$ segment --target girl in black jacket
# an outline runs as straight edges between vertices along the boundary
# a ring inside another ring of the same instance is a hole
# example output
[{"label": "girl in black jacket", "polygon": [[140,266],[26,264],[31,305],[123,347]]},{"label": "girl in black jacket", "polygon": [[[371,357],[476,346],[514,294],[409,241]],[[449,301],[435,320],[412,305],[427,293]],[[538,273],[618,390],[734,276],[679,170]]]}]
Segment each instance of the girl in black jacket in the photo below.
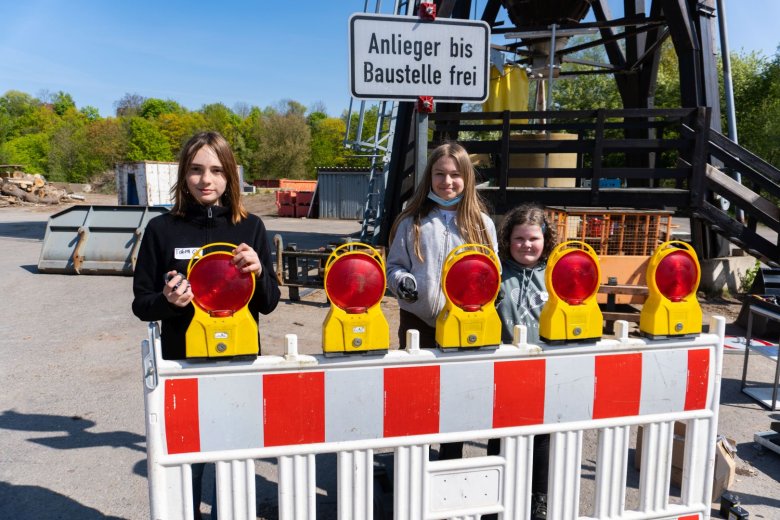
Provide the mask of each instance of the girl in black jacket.
[{"label": "girl in black jacket", "polygon": [[[247,212],[241,202],[240,183],[237,166],[229,143],[217,132],[204,132],[194,135],[184,146],[180,156],[177,181],[173,188],[174,205],[170,213],[153,218],[147,225],[141,245],[134,275],[134,298],[132,306],[135,315],[143,321],[162,321],[161,339],[163,359],[183,359],[185,355],[185,334],[193,316],[192,295],[189,284],[183,277],[192,254],[200,247],[213,242],[226,242],[239,245],[233,252],[233,262],[244,272],[253,272],[256,278],[255,292],[249,303],[250,311],[256,321],[258,313],[267,314],[274,310],[281,296],[274,272],[265,226],[260,218]],[[166,283],[166,275],[170,275],[170,280]]]},{"label": "girl in black jacket", "polygon": [[[280,293],[274,273],[265,226],[259,217],[248,213],[241,203],[241,190],[236,161],[227,141],[215,131],[195,134],[184,146],[179,159],[177,182],[173,187],[174,205],[170,212],[152,219],[146,227],[134,273],[132,310],[143,321],[161,321],[162,354],[164,359],[184,359],[186,354],[185,335],[194,313],[191,290],[183,275],[194,252],[204,245],[215,242],[226,242],[239,245],[233,250],[233,263],[243,272],[252,272],[256,278],[255,292],[248,305],[251,313],[257,322],[258,313],[268,314],[277,306]],[[200,518],[201,487],[204,464],[192,464],[194,508],[196,520]],[[216,502],[212,502],[212,519],[216,519]]]}]

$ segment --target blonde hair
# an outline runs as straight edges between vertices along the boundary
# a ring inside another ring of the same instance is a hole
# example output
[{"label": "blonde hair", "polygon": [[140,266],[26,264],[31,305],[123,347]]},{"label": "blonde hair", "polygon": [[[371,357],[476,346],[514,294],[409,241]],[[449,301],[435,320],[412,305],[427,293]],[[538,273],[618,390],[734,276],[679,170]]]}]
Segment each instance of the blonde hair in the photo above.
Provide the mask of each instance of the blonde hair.
[{"label": "blonde hair", "polygon": [[461,199],[457,206],[456,221],[461,236],[466,243],[478,243],[492,247],[491,237],[486,228],[482,216],[487,211],[485,203],[479,195],[476,188],[476,174],[468,154],[460,144],[453,142],[446,142],[433,150],[430,155],[424,171],[423,178],[406,208],[396,219],[390,231],[390,245],[393,241],[399,224],[406,217],[412,217],[413,240],[415,253],[420,261],[424,261],[421,251],[420,242],[420,229],[421,219],[436,207],[436,203],[429,199],[428,195],[432,188],[432,168],[442,157],[451,157],[456,163],[463,180],[464,186]]},{"label": "blonde hair", "polygon": [[241,188],[236,161],[230,146],[226,139],[216,131],[195,133],[185,144],[180,152],[177,177],[177,181],[171,189],[174,201],[171,213],[178,216],[184,216],[189,208],[199,204],[195,198],[187,191],[186,177],[195,155],[204,146],[209,146],[216,154],[222,166],[226,181],[226,189],[219,202],[231,210],[231,222],[236,224],[249,215],[241,200]]}]

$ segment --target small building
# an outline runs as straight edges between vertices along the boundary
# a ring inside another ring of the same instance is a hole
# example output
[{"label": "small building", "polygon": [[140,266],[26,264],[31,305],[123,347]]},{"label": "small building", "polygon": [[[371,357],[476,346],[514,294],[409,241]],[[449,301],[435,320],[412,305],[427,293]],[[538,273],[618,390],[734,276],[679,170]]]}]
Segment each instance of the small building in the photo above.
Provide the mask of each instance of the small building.
[{"label": "small building", "polygon": [[[323,167],[317,169],[317,197],[319,201],[319,219],[362,220],[369,189],[370,170],[366,168]],[[381,182],[375,183],[383,186]]]}]

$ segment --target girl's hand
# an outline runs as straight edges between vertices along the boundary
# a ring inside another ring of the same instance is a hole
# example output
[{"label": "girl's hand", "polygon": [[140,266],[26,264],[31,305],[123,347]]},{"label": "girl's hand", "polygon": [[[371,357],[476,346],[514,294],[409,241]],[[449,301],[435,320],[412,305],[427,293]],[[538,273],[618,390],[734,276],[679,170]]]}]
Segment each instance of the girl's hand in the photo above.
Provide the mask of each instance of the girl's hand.
[{"label": "girl's hand", "polygon": [[234,256],[232,261],[234,265],[239,268],[242,273],[252,273],[258,278],[262,273],[262,265],[256,252],[248,245],[244,243],[242,243],[232,252]]},{"label": "girl's hand", "polygon": [[163,294],[170,304],[180,307],[186,307],[192,301],[193,297],[189,281],[181,274],[174,270],[167,273],[168,282],[163,288]]}]

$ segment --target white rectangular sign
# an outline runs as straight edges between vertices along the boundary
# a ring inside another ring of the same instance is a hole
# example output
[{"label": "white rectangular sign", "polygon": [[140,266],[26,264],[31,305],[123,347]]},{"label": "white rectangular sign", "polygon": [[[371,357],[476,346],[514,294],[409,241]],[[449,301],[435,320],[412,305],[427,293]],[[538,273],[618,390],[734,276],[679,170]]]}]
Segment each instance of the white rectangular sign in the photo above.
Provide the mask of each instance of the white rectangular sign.
[{"label": "white rectangular sign", "polygon": [[460,20],[440,18],[433,21],[423,21],[417,17],[381,15],[353,14],[349,21],[350,59],[350,83],[351,95],[356,98],[414,100],[419,96],[433,96],[435,101],[463,102],[484,102],[488,95],[489,51],[490,29],[484,21]]}]

